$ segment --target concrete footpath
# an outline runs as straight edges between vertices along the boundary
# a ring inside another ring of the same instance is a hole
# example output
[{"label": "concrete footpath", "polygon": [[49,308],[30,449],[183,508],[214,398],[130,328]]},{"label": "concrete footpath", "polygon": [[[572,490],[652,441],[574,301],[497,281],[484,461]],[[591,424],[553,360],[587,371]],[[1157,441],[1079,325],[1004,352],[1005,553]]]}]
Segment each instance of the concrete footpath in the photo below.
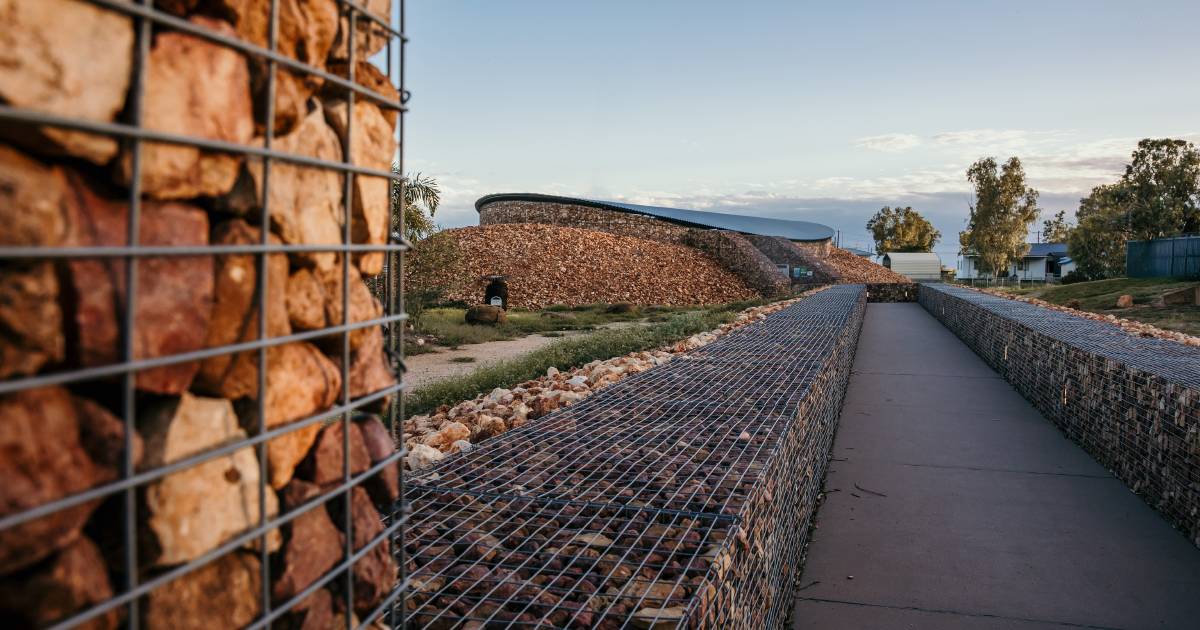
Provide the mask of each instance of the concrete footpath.
[{"label": "concrete footpath", "polygon": [[793,616],[794,628],[1048,629],[1053,628],[1200,628],[1200,551],[1056,428],[952,334],[916,304],[869,304],[826,480],[827,497],[818,514]]}]

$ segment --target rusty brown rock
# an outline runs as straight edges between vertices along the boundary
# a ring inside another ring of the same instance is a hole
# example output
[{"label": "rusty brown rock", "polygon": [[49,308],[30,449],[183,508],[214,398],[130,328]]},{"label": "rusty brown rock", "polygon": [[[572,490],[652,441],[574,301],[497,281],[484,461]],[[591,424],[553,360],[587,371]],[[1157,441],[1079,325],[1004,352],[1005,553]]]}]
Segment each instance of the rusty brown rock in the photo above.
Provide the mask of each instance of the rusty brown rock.
[{"label": "rusty brown rock", "polygon": [[[226,254],[216,256],[214,302],[204,347],[212,348],[257,340],[259,323],[256,296],[259,281],[256,255]],[[196,379],[196,391],[232,399],[257,395],[257,351],[247,351],[242,353],[221,355],[203,360]],[[286,302],[288,263],[286,255],[274,254],[268,257],[266,292],[267,314],[267,335],[272,337],[290,334]],[[214,231],[213,243],[219,245],[246,245],[260,243],[261,231],[239,219],[219,224]],[[280,242],[272,234],[271,243]]]},{"label": "rusty brown rock", "polygon": [[64,245],[68,241],[71,218],[70,206],[74,198],[67,178],[62,168],[46,165],[0,143],[0,224],[5,226],[0,232],[0,246],[39,246],[52,247]]},{"label": "rusty brown rock", "polygon": [[324,630],[344,627],[344,623],[340,626],[336,625],[333,612],[333,598],[328,590],[322,589],[316,591],[298,604],[282,619],[282,623],[278,626],[286,630]]},{"label": "rusty brown rock", "polygon": [[[378,318],[382,315],[382,306],[375,298],[361,278],[358,269],[351,266],[349,288],[349,322],[343,322],[343,270],[340,264],[328,270],[318,270],[316,274],[322,285],[325,298],[325,321],[331,326],[360,322]],[[358,328],[350,332],[350,344],[352,349],[358,348],[377,326]],[[322,339],[324,345],[340,354],[342,345],[341,334]]]},{"label": "rusty brown rock", "polygon": [[[400,96],[399,91],[392,82],[379,67],[372,63],[360,59],[356,64],[354,82],[381,95],[393,103],[398,103]],[[328,71],[333,74],[343,77],[348,78],[349,63],[344,60],[329,62]],[[345,97],[346,88],[329,84],[322,92],[322,97],[336,99]],[[372,98],[371,101],[376,103],[387,122],[394,129],[397,122],[397,110],[381,106]],[[359,94],[356,98],[369,98]]]},{"label": "rusty brown rock", "polygon": [[[298,342],[277,347],[268,353],[268,365],[266,406],[268,427],[272,428],[296,421],[328,408],[336,401],[341,391],[341,375],[328,358],[310,344]],[[282,488],[290,479],[295,467],[305,456],[320,429],[319,423],[314,423],[276,438],[268,443],[268,452],[272,486]]]},{"label": "rusty brown rock", "polygon": [[[300,476],[305,480],[321,486],[338,483],[343,480],[345,461],[345,441],[344,421],[339,419],[321,430],[314,446],[301,466]],[[371,459],[358,424],[351,422],[349,436],[349,470],[352,477],[370,468]]]},{"label": "rusty brown rock", "polygon": [[[59,388],[40,388],[0,397],[0,438],[0,475],[5,481],[0,487],[0,516],[6,516],[66,497],[115,478],[117,470],[96,464],[85,450],[80,435],[77,403],[66,390]],[[25,568],[77,539],[81,528],[99,502],[95,499],[0,531],[0,575]],[[98,413],[89,407],[88,413]]]},{"label": "rusty brown rock", "polygon": [[[293,342],[267,349],[267,396],[265,401],[267,429],[279,427],[308,417],[331,406],[337,399],[341,390],[341,377],[335,365],[314,346],[305,342]],[[267,446],[271,485],[277,489],[283,488],[292,477],[296,465],[302,461],[315,440],[320,428],[320,422],[313,422],[268,441]],[[228,386],[246,392],[247,400],[254,401],[258,399],[256,362],[253,370],[245,376],[251,377]],[[244,407],[243,425],[251,427],[258,426],[257,405],[251,404]]]},{"label": "rusty brown rock", "polygon": [[252,622],[261,612],[261,576],[259,560],[250,553],[234,551],[151,591],[143,600],[143,617],[146,627],[151,629],[168,628],[175,630],[209,630],[215,628],[240,628]]},{"label": "rusty brown rock", "polygon": [[[6,516],[72,495],[115,478],[117,471],[95,463],[82,446],[76,405],[66,390],[55,386],[22,391],[0,397],[0,464],[0,516]],[[0,576],[27,567],[76,540],[84,523],[98,504],[97,500],[69,507],[0,532]]]},{"label": "rusty brown rock", "polygon": [[[390,540],[385,537],[361,557],[353,567],[354,610],[360,613],[369,612],[391,589],[395,581],[397,568],[390,552]],[[351,513],[354,549],[359,552],[384,531],[382,518],[374,506],[367,492],[361,487],[354,487],[351,492]],[[340,525],[344,519],[344,501],[331,501],[329,505],[335,523]]]},{"label": "rusty brown rock", "polygon": [[[143,126],[153,130],[239,144],[247,144],[255,134],[247,62],[240,54],[225,46],[181,32],[168,31],[157,34],[148,61]],[[218,196],[229,191],[237,178],[241,157],[234,155],[203,150],[193,146],[147,142],[142,149],[141,174],[143,193],[157,199],[181,199],[205,196]],[[195,15],[190,22],[227,35],[235,35],[233,30],[226,22]],[[127,186],[132,178],[131,155],[126,150],[119,163],[118,180]]]},{"label": "rusty brown rock", "polygon": [[[377,105],[364,99],[357,99],[354,104],[353,129],[350,148],[342,147],[355,165],[389,172],[397,146],[393,129]],[[387,243],[390,218],[390,179],[356,174],[354,181],[351,220],[351,236],[354,243],[377,245]],[[326,100],[325,105],[325,118],[341,140],[346,138],[349,105],[343,100]],[[364,274],[372,276],[382,272],[383,252],[371,252],[357,258],[357,264]]]},{"label": "rusty brown rock", "polygon": [[[366,396],[397,384],[396,376],[383,349],[384,335],[382,329],[376,325],[366,329],[367,334],[361,346],[352,352],[349,372],[350,384],[350,395],[355,398]],[[373,405],[376,409],[386,407],[392,395],[388,395]],[[331,358],[340,370],[342,363],[342,358],[338,353]]]},{"label": "rusty brown rock", "polygon": [[471,430],[465,425],[459,422],[446,422],[438,431],[427,436],[422,441],[422,443],[442,451],[448,450],[454,441],[468,439],[471,434]]},{"label": "rusty brown rock", "polygon": [[[344,557],[344,537],[332,522],[324,505],[319,505],[292,520],[287,527],[287,539],[280,559],[282,570],[273,586],[273,596],[277,602],[286,601],[306,588],[333,567]],[[283,491],[284,505],[290,510],[321,494],[321,490],[317,485],[293,479]]]},{"label": "rusty brown rock", "polygon": [[[17,627],[47,627],[87,608],[98,604],[112,597],[113,593],[103,558],[95,544],[86,537],[80,537],[52,557],[28,570],[0,580],[0,618]],[[116,629],[121,620],[120,608],[100,615],[75,627],[91,630]]]},{"label": "rusty brown rock", "polygon": [[1116,302],[1115,307],[1120,309],[1129,308],[1133,307],[1134,302],[1132,295],[1124,294],[1119,296]]},{"label": "rusty brown rock", "polygon": [[291,275],[288,280],[287,303],[288,316],[292,327],[298,330],[314,330],[323,328],[327,325],[325,304],[326,298],[322,284],[310,269],[300,269]]},{"label": "rusty brown rock", "polygon": [[[370,416],[358,423],[372,465],[378,464],[396,451],[393,439],[378,417]],[[388,505],[399,497],[399,459],[393,463],[381,469],[379,473],[368,481],[366,486],[369,493],[377,505]]]},{"label": "rusty brown rock", "polygon": [[[0,99],[16,107],[98,122],[112,122],[123,107],[130,77],[134,36],[130,18],[121,13],[70,0],[0,0],[0,11],[5,25],[0,34]],[[80,157],[97,164],[105,164],[117,153],[118,143],[113,137],[54,127],[29,128],[19,124],[8,123],[0,127],[1,133],[39,151]]]},{"label": "rusty brown rock", "polygon": [[[114,477],[123,465],[125,449],[125,424],[102,406],[91,400],[73,395],[72,400],[80,434],[80,444],[96,464],[112,471]],[[141,464],[144,456],[144,441],[136,430],[132,438],[133,452],[132,463],[135,468]]]},{"label": "rusty brown rock", "polygon": [[[335,170],[274,161],[270,173],[269,207],[272,230],[286,243],[295,244],[337,246],[343,242],[342,176]],[[286,135],[274,139],[272,149],[331,162],[341,162],[343,155],[341,145],[333,129],[328,126],[320,106],[314,102],[314,110],[302,119],[296,129]],[[253,159],[248,162],[233,191],[222,202],[233,212],[249,214],[262,208],[264,171],[261,160]],[[323,269],[332,269],[338,256],[333,252],[298,253],[297,258]]]},{"label": "rusty brown rock", "polygon": [[[203,347],[213,304],[213,264],[210,256],[166,256],[141,258],[137,263],[137,296],[135,312],[134,358],[145,359],[195,351]],[[97,366],[121,361],[121,323],[124,316],[125,288],[125,261],[119,257],[96,259],[75,258],[66,261],[69,322],[81,366]],[[70,178],[78,201],[71,211],[71,246],[118,246],[127,244],[128,206],[123,200],[108,199],[96,193],[81,177]],[[185,246],[208,245],[208,220],[204,210],[178,202],[144,203],[139,214],[139,241],[141,245]],[[198,362],[183,362],[142,371],[137,374],[137,388],[154,393],[175,394],[186,391],[200,367]]]},{"label": "rusty brown rock", "polygon": [[[322,70],[337,31],[338,6],[335,0],[280,0],[278,7],[277,49],[279,53]],[[276,73],[275,133],[286,133],[307,113],[306,101],[324,81],[319,77],[280,68]],[[219,11],[220,15],[228,16],[239,38],[269,49],[270,4],[259,0],[204,0],[210,11]],[[266,64],[255,60],[252,64],[252,83],[256,101],[263,109],[256,118],[261,122],[265,121],[265,108],[267,89]]]},{"label": "rusty brown rock", "polygon": [[[367,59],[384,48],[387,44],[388,34],[376,23],[360,13],[356,19],[357,27],[354,34],[356,59]],[[330,60],[346,60],[349,55],[349,17],[343,13],[338,21],[338,30],[330,52]],[[362,0],[358,4],[387,24],[390,19],[391,13],[391,0]]]},{"label": "rusty brown rock", "polygon": [[[166,476],[146,487],[147,527],[155,541],[144,555],[158,566],[168,566],[193,560],[259,523],[259,466],[253,447],[248,446]],[[184,394],[181,399],[156,405],[141,416],[140,430],[147,445],[143,467],[150,470],[246,438],[229,400],[205,398]],[[268,518],[278,512],[276,494],[268,488],[265,500]],[[268,537],[268,548],[273,549],[279,546],[278,530]]]},{"label": "rusty brown rock", "polygon": [[34,374],[47,364],[60,362],[66,353],[62,327],[63,317],[58,301],[59,287],[53,263],[47,261],[29,264],[16,264],[0,269],[0,379]]}]

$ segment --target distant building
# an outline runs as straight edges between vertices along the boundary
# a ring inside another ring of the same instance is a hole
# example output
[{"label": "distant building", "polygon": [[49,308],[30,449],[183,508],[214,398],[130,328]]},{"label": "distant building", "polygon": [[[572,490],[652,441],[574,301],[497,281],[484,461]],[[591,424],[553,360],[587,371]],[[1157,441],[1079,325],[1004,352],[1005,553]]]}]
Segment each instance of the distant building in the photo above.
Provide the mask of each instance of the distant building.
[{"label": "distant building", "polygon": [[[1002,277],[1019,279],[1024,281],[1055,282],[1075,268],[1075,263],[1067,256],[1067,245],[1062,243],[1031,243],[1027,253],[1022,259],[1011,264],[1007,274]],[[960,253],[956,273],[957,279],[991,278],[992,274],[978,271],[978,256],[972,253]]]},{"label": "distant building", "polygon": [[870,259],[874,256],[873,252],[868,251],[852,247],[842,247],[842,249],[853,254],[861,257]]},{"label": "distant building", "polygon": [[914,281],[939,281],[941,277],[941,261],[937,254],[929,252],[888,252],[882,256],[882,265]]}]

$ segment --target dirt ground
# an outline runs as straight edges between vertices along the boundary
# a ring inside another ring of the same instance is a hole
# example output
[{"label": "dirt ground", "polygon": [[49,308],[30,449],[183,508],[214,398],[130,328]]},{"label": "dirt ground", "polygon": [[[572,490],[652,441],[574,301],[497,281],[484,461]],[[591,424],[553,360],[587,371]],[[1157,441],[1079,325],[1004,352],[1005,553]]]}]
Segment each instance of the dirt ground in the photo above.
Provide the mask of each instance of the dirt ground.
[{"label": "dirt ground", "polygon": [[[516,339],[488,342],[463,346],[453,350],[440,348],[433,352],[404,358],[408,370],[404,377],[406,388],[410,391],[438,380],[467,374],[483,366],[500,361],[517,357],[558,341],[561,337],[547,337],[540,335],[530,335]],[[473,362],[453,362],[454,358],[473,357]]]},{"label": "dirt ground", "polygon": [[[537,333],[514,339],[471,344],[452,349],[438,347],[432,352],[406,357],[404,361],[408,369],[404,377],[406,389],[411,391],[439,380],[467,374],[487,365],[524,355],[567,337],[589,334],[593,331],[560,331],[557,336],[548,337]],[[648,325],[648,322],[612,322],[595,327],[598,329],[606,329]],[[475,360],[467,362],[454,360],[467,357]]]}]

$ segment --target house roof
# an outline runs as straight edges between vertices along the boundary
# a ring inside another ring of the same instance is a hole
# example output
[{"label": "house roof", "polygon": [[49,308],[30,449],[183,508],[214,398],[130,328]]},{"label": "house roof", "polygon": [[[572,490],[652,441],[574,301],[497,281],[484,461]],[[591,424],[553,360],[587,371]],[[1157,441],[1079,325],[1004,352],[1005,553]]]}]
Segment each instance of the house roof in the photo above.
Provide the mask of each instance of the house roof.
[{"label": "house roof", "polygon": [[1059,257],[1067,255],[1067,245],[1062,243],[1031,243],[1030,250],[1025,257],[1051,257],[1049,256]]},{"label": "house roof", "polygon": [[892,261],[904,261],[908,262],[925,261],[935,261],[940,265],[940,258],[936,253],[928,252],[890,252],[883,254]]},{"label": "house roof", "polygon": [[869,257],[874,256],[874,252],[852,247],[842,247],[840,248],[848,252],[861,257]]},{"label": "house roof", "polygon": [[[1025,258],[1049,257],[1067,257],[1068,247],[1065,243],[1028,243],[1030,250],[1026,253]],[[961,252],[960,255],[967,257],[977,257],[977,254],[970,252]]]},{"label": "house roof", "polygon": [[691,227],[719,229],[766,236],[778,236],[797,241],[822,241],[834,237],[834,230],[827,226],[813,222],[730,214],[688,209],[640,205],[621,202],[587,199],[530,193],[500,193],[481,197],[475,204],[476,210],[489,203],[499,201],[535,201],[581,205],[627,213],[644,215]]}]

